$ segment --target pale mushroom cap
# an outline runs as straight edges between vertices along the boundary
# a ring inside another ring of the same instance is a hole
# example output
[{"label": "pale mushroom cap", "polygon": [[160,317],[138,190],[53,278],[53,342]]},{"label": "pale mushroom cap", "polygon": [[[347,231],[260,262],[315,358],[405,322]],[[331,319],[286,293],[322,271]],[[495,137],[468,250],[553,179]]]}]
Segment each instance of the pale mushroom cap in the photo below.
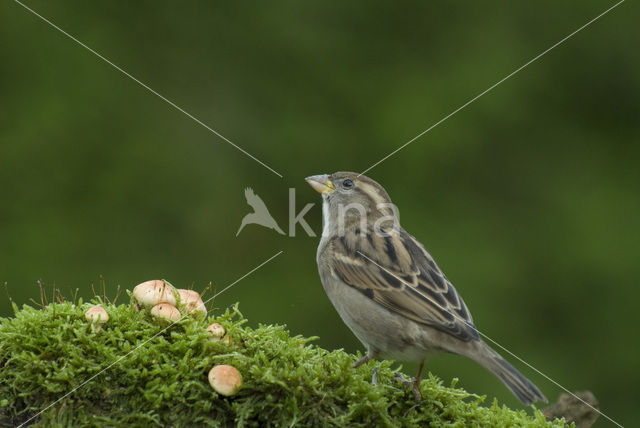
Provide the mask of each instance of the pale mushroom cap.
[{"label": "pale mushroom cap", "polygon": [[225,334],[226,333],[224,328],[221,324],[217,323],[213,323],[207,327],[207,332],[209,332],[214,339],[220,340]]},{"label": "pale mushroom cap", "polygon": [[220,394],[226,396],[234,395],[239,389],[242,383],[242,377],[235,367],[228,365],[217,365],[210,370],[208,377],[210,384],[215,391]]},{"label": "pale mushroom cap", "polygon": [[176,299],[174,293],[174,289],[168,282],[161,280],[151,280],[142,283],[136,286],[133,291],[133,295],[137,302],[145,306],[154,306],[160,303],[168,303],[174,306],[176,305]]},{"label": "pale mushroom cap", "polygon": [[181,315],[178,309],[174,306],[168,303],[159,303],[151,308],[150,312],[152,316],[159,317],[157,318],[162,318],[173,321],[177,321],[181,319]]},{"label": "pale mushroom cap", "polygon": [[96,322],[99,324],[103,324],[109,320],[109,316],[105,309],[99,305],[95,305],[88,309],[85,313],[86,319],[90,322]]},{"label": "pale mushroom cap", "polygon": [[189,313],[193,313],[197,311],[203,312],[204,316],[208,315],[206,307],[203,302],[199,293],[193,290],[185,289],[177,289],[180,296],[180,301],[185,307]]},{"label": "pale mushroom cap", "polygon": [[200,297],[199,293],[194,290],[190,289],[178,289],[177,291],[179,292],[180,296],[182,302],[185,303],[193,301],[197,301]]}]

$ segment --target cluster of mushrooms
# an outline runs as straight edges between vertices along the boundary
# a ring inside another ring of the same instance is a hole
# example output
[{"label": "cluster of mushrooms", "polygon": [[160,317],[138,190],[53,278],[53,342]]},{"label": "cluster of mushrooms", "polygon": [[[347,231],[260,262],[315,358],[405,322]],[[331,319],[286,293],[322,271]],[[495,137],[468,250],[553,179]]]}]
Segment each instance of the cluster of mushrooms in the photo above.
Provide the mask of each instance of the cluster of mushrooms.
[{"label": "cluster of mushrooms", "polygon": [[[163,280],[150,280],[137,285],[133,291],[133,295],[138,304],[143,307],[150,308],[150,314],[157,318],[175,322],[181,319],[182,315],[177,306],[179,296],[180,306],[189,314],[201,311],[205,317],[208,312],[199,293],[193,290],[185,289],[176,289],[170,284]],[[242,383],[242,377],[236,368],[230,365],[216,365],[208,372],[208,379],[211,386],[218,394],[226,396],[234,395],[239,389]],[[103,324],[108,321],[109,316],[105,309],[98,304],[89,308],[85,313],[85,317],[94,327],[94,331],[98,332]],[[207,327],[207,331],[210,335],[212,340],[219,341],[228,346],[233,343],[232,339],[226,332],[223,326],[218,323],[213,323]]]}]

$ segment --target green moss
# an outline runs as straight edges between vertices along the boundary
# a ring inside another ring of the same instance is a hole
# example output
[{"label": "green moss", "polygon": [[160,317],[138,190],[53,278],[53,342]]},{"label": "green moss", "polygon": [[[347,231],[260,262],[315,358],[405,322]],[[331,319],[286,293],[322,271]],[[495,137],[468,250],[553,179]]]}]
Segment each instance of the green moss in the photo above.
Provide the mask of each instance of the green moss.
[{"label": "green moss", "polygon": [[[357,369],[350,368],[357,357],[341,351],[328,351],[308,343],[310,339],[291,337],[283,326],[262,325],[255,329],[244,326],[245,320],[235,307],[216,317],[188,317],[162,332],[168,324],[152,318],[147,311],[136,311],[132,304],[120,305],[103,304],[111,319],[98,331],[84,319],[84,311],[91,305],[66,303],[49,304],[44,310],[25,306],[21,311],[15,306],[15,318],[0,319],[0,424],[16,425],[56,402],[32,421],[40,425],[109,426],[393,426],[563,426],[562,422],[548,423],[538,410],[531,417],[524,411],[513,411],[494,402],[490,407],[480,406],[482,398],[451,386],[447,388],[432,374],[422,384],[423,403],[416,405],[412,393],[395,384],[390,362],[371,362]],[[232,364],[242,373],[244,383],[238,394],[232,397],[218,396],[210,386],[206,375],[215,364]],[[212,322],[220,322],[234,340],[229,346],[211,340],[205,328]],[[378,367],[378,386],[371,386],[373,367]],[[76,391],[60,401],[61,396],[78,387]]]}]

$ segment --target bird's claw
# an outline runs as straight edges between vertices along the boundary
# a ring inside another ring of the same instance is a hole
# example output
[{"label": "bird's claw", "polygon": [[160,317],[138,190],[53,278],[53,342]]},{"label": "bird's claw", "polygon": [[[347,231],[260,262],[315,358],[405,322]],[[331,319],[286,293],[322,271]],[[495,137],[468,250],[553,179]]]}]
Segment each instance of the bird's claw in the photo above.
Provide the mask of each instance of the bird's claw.
[{"label": "bird's claw", "polygon": [[418,385],[414,384],[412,391],[414,395],[416,403],[420,403],[422,401],[422,397],[420,392],[419,389]]},{"label": "bird's claw", "polygon": [[376,386],[377,384],[378,379],[377,376],[377,367],[376,367],[373,369],[372,380],[371,382],[373,386]]},{"label": "bird's claw", "polygon": [[367,354],[361,358],[361,359],[354,363],[353,368],[357,368],[374,358],[368,354]]},{"label": "bird's claw", "polygon": [[403,385],[408,388],[410,385],[415,398],[417,404],[422,400],[422,397],[419,389],[420,379],[414,378],[410,379],[406,379],[401,373],[397,372],[394,377],[397,380]]},{"label": "bird's claw", "polygon": [[409,386],[414,384],[415,379],[406,379],[401,373],[397,372],[393,378],[397,380],[405,386]]}]

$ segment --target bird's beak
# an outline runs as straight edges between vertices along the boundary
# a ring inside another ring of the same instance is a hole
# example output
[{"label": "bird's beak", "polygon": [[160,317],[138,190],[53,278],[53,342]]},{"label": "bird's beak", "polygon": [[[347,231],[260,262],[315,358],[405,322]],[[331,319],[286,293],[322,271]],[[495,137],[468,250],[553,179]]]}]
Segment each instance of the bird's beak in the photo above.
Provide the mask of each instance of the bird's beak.
[{"label": "bird's beak", "polygon": [[312,176],[305,178],[305,179],[313,189],[322,194],[327,194],[335,190],[333,183],[329,180],[329,176],[325,174],[326,175],[318,175]]}]

